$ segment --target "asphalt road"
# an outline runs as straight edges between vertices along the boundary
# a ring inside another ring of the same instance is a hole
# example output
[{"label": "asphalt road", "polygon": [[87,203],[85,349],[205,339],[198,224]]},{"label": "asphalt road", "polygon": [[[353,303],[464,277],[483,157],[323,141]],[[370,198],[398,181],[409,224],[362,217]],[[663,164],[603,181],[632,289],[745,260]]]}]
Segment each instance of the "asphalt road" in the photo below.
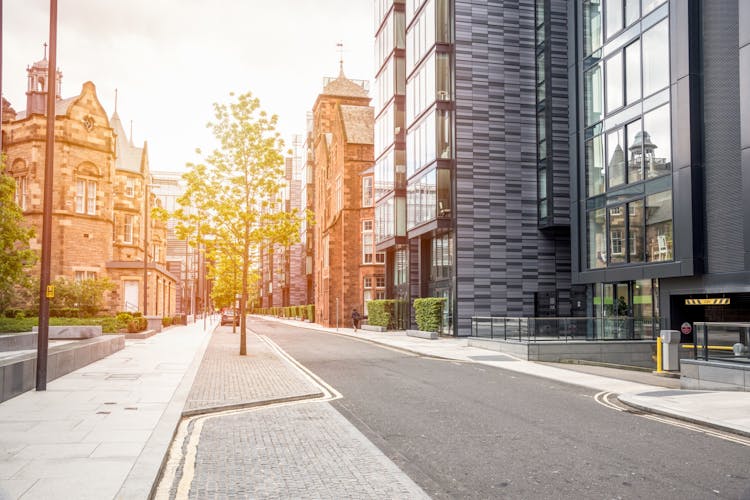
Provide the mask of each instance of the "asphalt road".
[{"label": "asphalt road", "polygon": [[447,361],[412,355],[350,338],[263,321],[253,321],[252,330],[268,336],[301,363],[343,394],[344,398],[331,403],[339,411],[433,498],[697,498],[750,498],[750,447],[607,408],[594,401],[594,392],[574,386],[476,364]]}]

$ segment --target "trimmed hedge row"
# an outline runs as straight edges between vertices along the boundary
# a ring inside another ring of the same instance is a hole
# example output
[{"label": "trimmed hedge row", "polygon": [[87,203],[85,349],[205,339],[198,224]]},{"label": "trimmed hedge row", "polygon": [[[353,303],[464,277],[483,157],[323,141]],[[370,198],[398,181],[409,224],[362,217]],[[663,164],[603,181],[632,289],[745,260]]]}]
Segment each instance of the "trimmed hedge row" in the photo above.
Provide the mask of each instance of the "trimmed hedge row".
[{"label": "trimmed hedge row", "polygon": [[253,309],[252,314],[269,315],[284,318],[299,318],[306,319],[311,322],[315,322],[315,307],[312,303],[306,305],[302,305],[282,307],[258,308]]},{"label": "trimmed hedge row", "polygon": [[429,332],[438,332],[442,326],[443,310],[446,300],[445,298],[439,298],[432,297],[428,298],[418,298],[414,300],[415,319],[419,330]]}]

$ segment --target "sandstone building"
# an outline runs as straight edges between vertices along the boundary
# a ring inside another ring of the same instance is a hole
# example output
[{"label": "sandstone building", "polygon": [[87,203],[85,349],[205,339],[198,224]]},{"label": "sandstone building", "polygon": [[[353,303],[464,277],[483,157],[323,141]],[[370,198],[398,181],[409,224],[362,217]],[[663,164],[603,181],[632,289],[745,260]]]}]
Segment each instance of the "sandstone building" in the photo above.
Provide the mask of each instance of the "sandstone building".
[{"label": "sandstone building", "polygon": [[[60,96],[62,73],[58,70],[52,89],[56,92],[52,234],[51,278],[63,277],[80,280],[107,276],[117,285],[116,290],[108,294],[107,307],[110,312],[139,310],[150,315],[173,315],[175,310],[175,277],[166,270],[166,224],[148,216],[151,209],[159,203],[151,191],[147,144],[137,148],[127,137],[117,111],[109,119],[98,99],[94,84],[86,81],[79,95],[64,99]],[[45,163],[46,104],[48,60],[44,58],[28,67],[27,110],[16,113],[7,101],[3,102],[3,130],[2,151],[6,156],[9,173],[17,182],[16,201],[21,206],[25,218],[36,231],[36,239],[32,241],[32,248],[41,249],[43,191]],[[144,272],[144,250],[148,251],[147,272]],[[144,274],[148,278],[144,290]]]},{"label": "sandstone building", "polygon": [[383,255],[375,252],[374,237],[373,172],[373,134],[374,116],[367,91],[362,84],[346,78],[342,70],[337,78],[327,79],[323,90],[313,106],[313,122],[309,145],[313,153],[314,216],[314,265],[316,322],[329,326],[349,325],[352,307],[364,312],[367,300],[379,298],[384,294]]}]

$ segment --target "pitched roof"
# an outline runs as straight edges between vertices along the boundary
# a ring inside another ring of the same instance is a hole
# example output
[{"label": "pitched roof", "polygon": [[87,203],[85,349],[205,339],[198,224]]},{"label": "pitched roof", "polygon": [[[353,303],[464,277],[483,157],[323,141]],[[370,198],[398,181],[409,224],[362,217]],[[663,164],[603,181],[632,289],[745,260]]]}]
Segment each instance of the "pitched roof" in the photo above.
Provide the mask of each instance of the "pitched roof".
[{"label": "pitched roof", "polygon": [[[78,99],[81,96],[79,95],[63,99],[59,99],[55,101],[55,116],[63,116],[67,114],[68,110],[72,103]],[[17,114],[16,119],[19,120],[23,119],[27,117],[27,110],[23,110]]]},{"label": "pitched roof", "polygon": [[321,95],[326,95],[344,97],[348,97],[369,98],[367,90],[361,85],[345,77],[342,70],[336,79],[331,81],[324,87]]},{"label": "pitched roof", "polygon": [[372,107],[367,106],[341,105],[340,108],[341,116],[344,127],[344,131],[347,143],[354,144],[374,144],[374,111]]},{"label": "pitched roof", "polygon": [[141,171],[141,164],[143,156],[143,148],[135,147],[128,138],[122,123],[116,111],[110,119],[110,125],[115,133],[117,142],[115,166],[116,169],[140,173]]}]

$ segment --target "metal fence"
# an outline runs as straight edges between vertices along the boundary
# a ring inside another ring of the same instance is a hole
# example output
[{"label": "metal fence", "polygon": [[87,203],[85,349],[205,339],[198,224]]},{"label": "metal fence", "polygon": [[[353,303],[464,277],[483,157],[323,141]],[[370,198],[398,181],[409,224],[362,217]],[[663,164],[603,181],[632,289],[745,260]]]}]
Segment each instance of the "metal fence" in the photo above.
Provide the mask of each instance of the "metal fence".
[{"label": "metal fence", "polygon": [[694,333],[693,355],[694,359],[711,360],[717,360],[750,364],[750,323],[694,322]]},{"label": "metal fence", "polygon": [[659,318],[643,318],[621,317],[604,318],[588,317],[521,318],[501,317],[472,317],[472,337],[502,340],[512,340],[522,342],[569,341],[635,340],[656,340],[663,321]]}]

